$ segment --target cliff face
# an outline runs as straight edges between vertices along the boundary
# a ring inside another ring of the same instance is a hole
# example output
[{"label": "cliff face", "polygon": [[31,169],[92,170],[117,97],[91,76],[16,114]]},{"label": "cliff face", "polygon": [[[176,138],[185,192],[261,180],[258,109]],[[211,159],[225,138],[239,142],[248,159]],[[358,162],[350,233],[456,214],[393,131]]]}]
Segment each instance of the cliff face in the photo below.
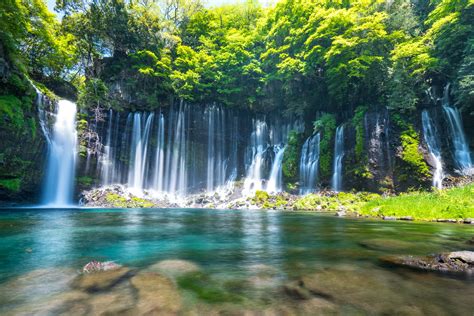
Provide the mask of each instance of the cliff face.
[{"label": "cliff face", "polygon": [[17,202],[36,202],[41,186],[44,162],[45,143],[39,122],[36,103],[36,92],[24,75],[10,60],[0,45],[0,201]]}]

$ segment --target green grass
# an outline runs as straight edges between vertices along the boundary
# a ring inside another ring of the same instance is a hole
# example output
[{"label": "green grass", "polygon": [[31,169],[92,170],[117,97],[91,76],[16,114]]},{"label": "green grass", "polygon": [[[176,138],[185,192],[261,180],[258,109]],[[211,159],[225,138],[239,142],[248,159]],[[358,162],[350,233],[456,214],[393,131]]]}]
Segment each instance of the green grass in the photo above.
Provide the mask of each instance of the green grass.
[{"label": "green grass", "polygon": [[293,206],[293,209],[298,210],[306,210],[337,211],[344,209],[348,211],[358,211],[362,205],[368,201],[379,198],[379,195],[365,192],[352,193],[348,192],[341,192],[333,196],[326,196],[318,194],[310,194],[296,200]]},{"label": "green grass", "polygon": [[397,217],[410,216],[418,220],[453,219],[459,219],[474,218],[474,183],[463,187],[455,188],[431,192],[420,192],[408,193],[394,197],[380,198],[370,201],[360,207],[359,213],[372,216],[393,216]]}]

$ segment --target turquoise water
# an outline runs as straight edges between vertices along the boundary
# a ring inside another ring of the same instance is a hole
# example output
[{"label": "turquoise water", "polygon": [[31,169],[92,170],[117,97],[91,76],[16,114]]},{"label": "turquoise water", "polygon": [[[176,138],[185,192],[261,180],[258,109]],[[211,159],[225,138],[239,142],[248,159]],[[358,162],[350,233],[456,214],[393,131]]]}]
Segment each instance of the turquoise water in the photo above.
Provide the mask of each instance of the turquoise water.
[{"label": "turquoise water", "polygon": [[[172,259],[186,260],[199,267],[199,272],[172,280],[183,300],[180,313],[211,310],[219,312],[244,310],[277,312],[283,305],[295,314],[317,313],[322,298],[340,313],[395,313],[401,305],[407,307],[410,314],[417,312],[436,314],[472,314],[474,310],[471,306],[474,295],[474,283],[473,279],[410,271],[386,266],[378,259],[387,255],[404,254],[423,255],[445,251],[474,249],[465,242],[474,236],[474,227],[465,225],[395,222],[360,219],[338,218],[328,214],[301,212],[170,209],[136,209],[118,210],[96,209],[2,209],[0,215],[0,312],[17,314],[33,312],[35,300],[46,301],[59,292],[76,291],[69,278],[79,277],[80,269],[91,260],[113,261],[129,268],[136,274],[163,260]],[[288,285],[309,276],[316,278],[320,284],[324,284],[328,293],[319,294],[312,290],[314,297],[302,299],[288,291]],[[349,282],[360,282],[356,288],[364,288],[363,294],[358,290],[353,302],[344,284],[349,278]],[[34,287],[45,282],[45,278],[58,286],[51,289]],[[86,306],[90,306],[95,293],[87,293]],[[56,277],[37,276],[38,271],[47,271]],[[67,311],[70,301],[61,303]],[[135,298],[130,300],[130,305],[138,304]],[[63,277],[67,282],[56,284]],[[369,289],[371,282],[375,284],[373,290]],[[104,292],[115,292],[113,287]]]}]

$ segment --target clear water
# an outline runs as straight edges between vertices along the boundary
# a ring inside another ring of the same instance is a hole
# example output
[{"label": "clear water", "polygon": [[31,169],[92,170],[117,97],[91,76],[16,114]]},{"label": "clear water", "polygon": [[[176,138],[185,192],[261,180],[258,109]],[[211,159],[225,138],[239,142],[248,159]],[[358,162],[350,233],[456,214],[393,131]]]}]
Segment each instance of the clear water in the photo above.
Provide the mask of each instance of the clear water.
[{"label": "clear water", "polygon": [[[128,267],[139,273],[151,265],[165,259],[180,259],[192,262],[200,267],[201,273],[183,283],[178,279],[174,280],[183,301],[181,313],[196,312],[203,314],[244,310],[274,314],[286,311],[292,314],[321,314],[321,301],[330,304],[339,313],[347,314],[386,313],[407,313],[473,315],[474,279],[397,269],[383,265],[379,258],[386,255],[403,254],[421,255],[452,250],[473,249],[466,241],[474,237],[474,226],[432,223],[412,223],[340,218],[327,214],[300,212],[170,209],[136,209],[118,210],[96,209],[2,209],[0,215],[0,314],[49,314],[37,306],[58,306],[69,314],[81,314],[77,311],[68,310],[72,300],[59,299],[68,293],[77,293],[69,279],[79,277],[79,270],[90,260],[106,261],[111,260]],[[326,278],[321,281],[330,294],[305,300],[298,299],[285,291],[285,285],[305,277],[319,274]],[[98,307],[96,300],[105,293],[95,292],[80,300],[81,305]],[[117,289],[111,288],[105,292],[125,291],[128,283]],[[198,291],[210,288],[211,298]],[[343,291],[351,286],[355,288],[353,295]],[[207,282],[199,283],[205,274]],[[188,286],[195,281],[198,287]],[[130,308],[137,302],[131,299]],[[104,313],[111,306],[102,307]]]}]

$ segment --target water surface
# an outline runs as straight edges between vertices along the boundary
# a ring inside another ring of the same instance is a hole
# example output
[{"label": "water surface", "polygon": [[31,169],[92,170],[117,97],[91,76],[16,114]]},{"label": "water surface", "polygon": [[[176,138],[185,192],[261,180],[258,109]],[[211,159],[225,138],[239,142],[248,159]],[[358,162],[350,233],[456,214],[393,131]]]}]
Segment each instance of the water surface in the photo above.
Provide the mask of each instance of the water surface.
[{"label": "water surface", "polygon": [[[113,261],[131,269],[131,276],[144,273],[153,265],[163,260],[174,259],[186,260],[198,266],[200,271],[178,276],[169,276],[181,298],[179,313],[212,313],[246,311],[274,313],[305,314],[332,312],[348,314],[371,313],[473,314],[474,280],[467,278],[418,272],[390,267],[382,264],[379,258],[386,255],[405,254],[422,255],[444,251],[473,249],[466,241],[474,237],[474,228],[466,225],[430,223],[412,223],[340,218],[327,214],[299,212],[169,209],[131,209],[117,210],[95,209],[2,209],[0,215],[0,313],[27,314],[34,312],[41,314],[55,313],[84,314],[109,311],[115,303],[104,304],[103,294],[130,296],[122,310],[132,310],[141,304],[140,292],[126,279],[105,290],[80,292],[75,283],[83,266],[91,260]],[[312,290],[308,297],[292,289],[302,281]]]}]

